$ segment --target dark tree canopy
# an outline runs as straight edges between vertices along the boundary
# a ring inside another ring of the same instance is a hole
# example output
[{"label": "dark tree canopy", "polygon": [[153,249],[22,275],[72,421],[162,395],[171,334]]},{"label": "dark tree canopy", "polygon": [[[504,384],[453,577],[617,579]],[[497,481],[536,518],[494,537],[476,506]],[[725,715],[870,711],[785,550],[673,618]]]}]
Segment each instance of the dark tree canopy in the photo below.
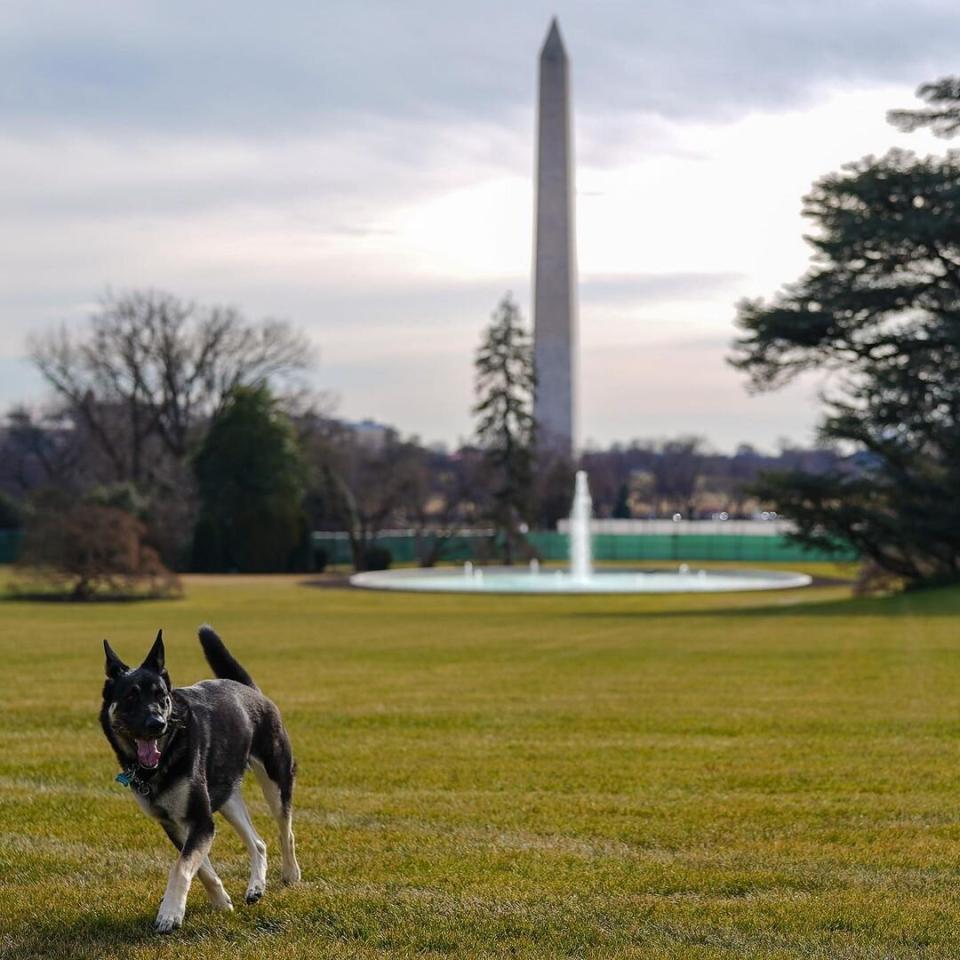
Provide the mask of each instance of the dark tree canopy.
[{"label": "dark tree canopy", "polygon": [[193,555],[195,569],[252,572],[284,571],[296,565],[298,553],[305,549],[306,521],[304,510],[305,470],[292,424],[285,415],[277,411],[268,389],[261,387],[237,387],[214,420],[194,463],[202,505],[195,532]]},{"label": "dark tree canopy", "polygon": [[917,91],[917,96],[928,104],[927,109],[901,110],[891,110],[888,114],[889,121],[902,130],[909,132],[928,126],[934,134],[941,137],[952,137],[960,128],[960,77],[948,76],[920,86]]},{"label": "dark tree canopy", "polygon": [[849,453],[845,467],[816,477],[798,472],[771,477],[760,490],[798,523],[800,539],[817,547],[843,537],[880,565],[911,582],[956,579],[960,574],[960,507],[955,494],[960,485],[960,154],[921,158],[897,149],[880,158],[868,157],[818,181],[804,201],[804,214],[812,223],[813,264],[805,275],[770,301],[744,301],[739,305],[737,322],[743,334],[736,342],[732,364],[747,373],[755,390],[774,389],[807,370],[827,371],[826,414],[820,426],[821,439]]},{"label": "dark tree canopy", "polygon": [[494,522],[503,538],[506,562],[512,562],[521,522],[528,520],[532,509],[533,472],[535,441],[533,398],[535,384],[532,340],[522,321],[518,308],[508,293],[503,298],[491,318],[475,357],[476,431],[479,444],[484,450],[491,476]]},{"label": "dark tree canopy", "polygon": [[22,528],[24,517],[24,510],[23,505],[10,496],[0,490],[0,531],[14,530]]}]

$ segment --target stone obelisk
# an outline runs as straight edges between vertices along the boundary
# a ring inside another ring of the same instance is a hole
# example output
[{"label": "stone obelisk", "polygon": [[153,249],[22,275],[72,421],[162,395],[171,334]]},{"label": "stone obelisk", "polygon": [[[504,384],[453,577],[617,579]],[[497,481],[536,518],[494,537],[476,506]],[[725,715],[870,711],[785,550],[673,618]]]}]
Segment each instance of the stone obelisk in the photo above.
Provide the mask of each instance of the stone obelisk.
[{"label": "stone obelisk", "polygon": [[575,407],[576,395],[575,364],[577,336],[576,271],[572,140],[569,97],[569,63],[557,23],[554,17],[540,54],[538,115],[534,284],[534,347],[537,382],[534,409],[540,447],[558,454],[572,456],[576,439]]}]

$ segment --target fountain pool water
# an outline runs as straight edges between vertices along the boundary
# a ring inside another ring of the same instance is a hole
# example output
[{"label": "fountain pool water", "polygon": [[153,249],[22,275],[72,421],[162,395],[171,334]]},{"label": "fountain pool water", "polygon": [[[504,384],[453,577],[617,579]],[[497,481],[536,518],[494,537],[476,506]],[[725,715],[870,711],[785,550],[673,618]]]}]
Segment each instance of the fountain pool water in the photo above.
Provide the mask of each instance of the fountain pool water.
[{"label": "fountain pool water", "polygon": [[529,568],[511,567],[477,567],[469,561],[460,569],[451,568],[405,569],[359,573],[350,578],[351,585],[363,588],[387,590],[471,593],[580,594],[699,593],[785,589],[810,585],[811,577],[800,573],[760,570],[692,570],[686,563],[673,570],[594,570],[590,535],[591,501],[585,472],[579,471],[576,476],[574,500],[570,520],[570,565],[568,570],[542,570],[537,560],[531,560]]}]

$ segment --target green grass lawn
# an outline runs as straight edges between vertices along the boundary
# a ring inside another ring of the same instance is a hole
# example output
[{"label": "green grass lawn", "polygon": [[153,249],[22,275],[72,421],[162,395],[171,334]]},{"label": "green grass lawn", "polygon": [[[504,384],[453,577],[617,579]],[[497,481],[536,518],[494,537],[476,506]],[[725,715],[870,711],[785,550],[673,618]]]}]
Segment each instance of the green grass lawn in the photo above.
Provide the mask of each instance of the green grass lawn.
[{"label": "green grass lawn", "polygon": [[[957,957],[960,941],[960,590],[856,602],[837,584],[796,592],[698,597],[468,597],[396,595],[305,587],[290,578],[188,579],[185,600],[114,605],[0,603],[0,956],[56,958],[419,957]],[[183,931],[162,939],[151,930],[174,850],[114,779],[115,761],[97,726],[104,635],[126,659],[139,661],[162,625],[173,682],[184,685],[208,675],[194,629],[208,619],[284,713],[300,764],[295,822],[304,883],[284,890],[271,820],[252,782],[246,790],[255,821],[270,845],[270,890],[258,906],[242,906],[248,863],[237,835],[221,820],[211,857],[238,907],[233,915],[213,914],[195,882]]]}]

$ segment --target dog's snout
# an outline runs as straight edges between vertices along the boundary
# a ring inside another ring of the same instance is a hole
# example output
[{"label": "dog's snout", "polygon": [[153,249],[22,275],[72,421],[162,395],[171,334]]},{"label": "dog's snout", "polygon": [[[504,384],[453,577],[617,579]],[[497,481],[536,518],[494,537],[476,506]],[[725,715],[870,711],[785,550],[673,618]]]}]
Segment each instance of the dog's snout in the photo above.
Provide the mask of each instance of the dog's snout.
[{"label": "dog's snout", "polygon": [[147,732],[157,734],[162,733],[166,725],[165,721],[161,716],[151,715],[146,720],[145,725]]}]

